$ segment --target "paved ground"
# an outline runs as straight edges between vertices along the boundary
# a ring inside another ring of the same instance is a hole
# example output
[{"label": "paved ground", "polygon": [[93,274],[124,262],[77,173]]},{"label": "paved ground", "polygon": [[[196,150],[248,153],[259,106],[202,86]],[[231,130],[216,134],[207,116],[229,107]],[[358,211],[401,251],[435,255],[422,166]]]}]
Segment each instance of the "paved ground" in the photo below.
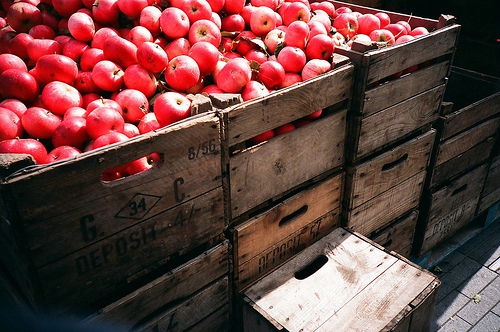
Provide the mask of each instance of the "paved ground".
[{"label": "paved ground", "polygon": [[496,219],[472,238],[431,269],[434,274],[439,277],[442,283],[438,295],[431,331],[448,332],[463,332],[467,331],[482,332],[500,332],[500,214],[497,214]]}]

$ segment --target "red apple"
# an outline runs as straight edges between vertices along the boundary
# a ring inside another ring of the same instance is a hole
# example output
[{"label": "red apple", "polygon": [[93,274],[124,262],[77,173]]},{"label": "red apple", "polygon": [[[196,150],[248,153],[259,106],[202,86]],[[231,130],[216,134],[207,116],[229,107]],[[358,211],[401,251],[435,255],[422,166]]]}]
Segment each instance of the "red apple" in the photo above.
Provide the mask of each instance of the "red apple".
[{"label": "red apple", "polygon": [[351,39],[357,33],[358,29],[358,19],[356,15],[351,12],[347,12],[341,14],[337,16],[333,23],[333,27],[341,34],[347,39]]},{"label": "red apple", "polygon": [[212,12],[221,12],[224,6],[225,0],[207,0],[210,5]]},{"label": "red apple", "polygon": [[154,38],[151,32],[146,28],[142,26],[138,25],[131,28],[128,34],[128,40],[138,47],[143,43],[146,42],[153,42]]},{"label": "red apple", "polygon": [[296,129],[296,127],[291,123],[287,123],[285,124],[280,126],[274,129],[275,136],[281,135],[292,131]]},{"label": "red apple", "polygon": [[121,12],[127,16],[133,19],[139,18],[141,11],[150,4],[149,4],[148,0],[117,0],[118,6]]},{"label": "red apple", "polygon": [[156,74],[161,72],[165,69],[168,64],[168,56],[164,49],[156,43],[152,42],[143,42],[137,49],[137,58],[138,64],[145,68],[147,70],[151,72]]},{"label": "red apple", "polygon": [[80,41],[87,42],[91,41],[95,33],[96,28],[95,27],[94,21],[91,16],[85,13],[81,12],[76,12],[71,15],[68,20],[68,29],[70,33],[75,39]]},{"label": "red apple", "polygon": [[326,60],[330,59],[332,55],[335,48],[334,42],[332,38],[327,35],[322,34],[318,34],[310,39],[307,44],[305,52],[307,60],[314,59],[321,59]]},{"label": "red apple", "polygon": [[321,59],[311,59],[305,64],[303,69],[301,73],[302,80],[304,81],[308,79],[312,78],[327,72],[331,70],[332,69],[332,65],[329,61]]},{"label": "red apple", "polygon": [[283,81],[278,87],[279,89],[288,87],[300,82],[302,82],[302,79],[300,74],[298,73],[290,72],[286,72],[285,75],[285,77]]},{"label": "red apple", "polygon": [[31,28],[35,26],[43,23],[41,11],[34,5],[27,2],[18,1],[20,2],[15,2],[8,8],[7,13],[7,21],[9,24],[15,31],[27,33]]},{"label": "red apple", "polygon": [[6,108],[14,112],[20,119],[24,113],[27,109],[27,107],[21,100],[12,98],[7,98],[9,99],[3,99],[0,103],[0,107]]},{"label": "red apple", "polygon": [[188,34],[189,30],[191,24],[188,17],[186,13],[180,9],[175,7],[169,7],[164,9],[160,18],[160,25],[163,32],[169,39],[175,39],[179,38],[184,37]]},{"label": "red apple", "polygon": [[257,49],[259,46],[253,41],[258,38],[251,30],[243,30],[234,40],[233,47],[233,51],[235,51],[239,54],[243,56],[249,51],[252,49]]},{"label": "red apple", "polygon": [[99,137],[108,133],[112,132],[116,132],[123,133],[124,129],[124,118],[114,109],[109,107],[103,106],[95,109],[87,115],[86,120],[86,128],[87,132],[91,139],[95,140]]},{"label": "red apple", "polygon": [[55,31],[49,26],[44,24],[40,24],[31,28],[28,33],[34,38],[37,39],[53,39],[57,36],[56,35]]},{"label": "red apple", "polygon": [[0,142],[0,153],[26,154],[32,155],[37,164],[43,164],[47,157],[47,151],[44,145],[39,141],[35,139],[31,138],[16,138],[12,139],[8,139]]},{"label": "red apple", "polygon": [[227,0],[224,2],[223,11],[227,14],[240,14],[245,6],[246,0]]},{"label": "red apple", "polygon": [[274,137],[275,135],[274,130],[271,129],[255,136],[256,137],[251,138],[250,140],[252,144],[258,144],[266,141]]},{"label": "red apple", "polygon": [[161,27],[160,20],[162,13],[161,9],[159,7],[150,5],[144,8],[141,12],[139,20],[139,24],[144,27],[148,29],[154,37],[158,37],[162,32]]},{"label": "red apple", "polygon": [[424,27],[416,27],[410,32],[410,36],[411,35],[415,37],[425,35],[429,33],[429,31]]},{"label": "red apple", "polygon": [[250,80],[243,88],[241,94],[243,101],[246,101],[258,98],[259,97],[265,96],[269,94],[269,91],[265,85],[259,82],[254,80]]},{"label": "red apple", "polygon": [[43,103],[49,110],[58,115],[63,116],[68,108],[77,106],[80,107],[83,105],[83,100],[82,96],[78,90],[72,86],[66,83],[58,81],[54,81],[47,84],[43,89],[41,95],[41,99]]},{"label": "red apple", "polygon": [[154,74],[138,64],[133,64],[126,69],[123,76],[123,81],[126,87],[130,89],[138,90],[144,94],[147,98],[153,97],[157,90],[157,80]]},{"label": "red apple", "polygon": [[117,0],[94,0],[92,7],[92,18],[98,23],[105,26],[114,24],[118,21],[120,13]]},{"label": "red apple", "polygon": [[224,16],[221,20],[221,30],[227,32],[240,32],[244,30],[246,24],[244,18],[239,14],[231,14]]},{"label": "red apple", "polygon": [[100,61],[105,59],[103,51],[100,49],[91,47],[91,48],[86,49],[82,54],[80,58],[80,69],[83,71],[92,71],[93,67]]},{"label": "red apple", "polygon": [[279,53],[277,57],[277,61],[282,65],[286,72],[299,73],[303,68],[306,62],[306,56],[305,52],[301,49],[297,47],[285,46]]},{"label": "red apple", "polygon": [[220,30],[215,23],[209,20],[201,19],[191,24],[188,34],[188,39],[191,44],[193,44],[199,41],[204,41],[212,43],[214,46],[218,47],[221,42],[222,35]]},{"label": "red apple", "polygon": [[266,61],[260,65],[257,79],[261,81],[268,89],[275,89],[282,83],[285,78],[285,70],[279,62],[275,61]]},{"label": "red apple", "polygon": [[181,120],[189,117],[191,113],[191,102],[188,98],[181,94],[177,92],[165,92],[159,96],[155,101],[153,107],[154,113],[156,116],[157,120],[161,127],[167,126]]},{"label": "red apple", "polygon": [[305,47],[309,38],[310,31],[309,26],[306,22],[302,21],[294,21],[289,24],[286,30],[285,39],[285,45],[299,48],[305,51]]},{"label": "red apple", "polygon": [[388,30],[393,34],[396,39],[402,36],[407,34],[406,27],[398,23],[392,23],[385,26],[384,29]]},{"label": "red apple", "polygon": [[7,53],[3,54],[0,54],[0,74],[6,70],[9,69],[18,69],[23,71],[28,72],[28,69],[26,64],[22,59],[15,55]]},{"label": "red apple", "polygon": [[154,112],[150,112],[150,113],[145,114],[137,126],[140,134],[144,134],[161,128],[161,126],[158,121]]},{"label": "red apple", "polygon": [[57,127],[62,121],[61,117],[53,113],[47,109],[40,107],[30,107],[24,114],[21,120],[24,129],[31,137],[39,139],[49,139],[53,136],[54,132]]},{"label": "red apple", "polygon": [[386,29],[380,29],[372,31],[369,36],[372,41],[379,42],[387,43],[387,45],[393,45],[395,42],[395,38],[391,31],[390,31]]},{"label": "red apple", "polygon": [[274,10],[267,7],[263,6],[259,7],[252,11],[250,19],[250,28],[253,33],[257,36],[261,37],[266,35],[267,33],[276,28],[276,16]]},{"label": "red apple", "polygon": [[[98,137],[98,138],[93,141],[91,149],[93,150],[96,149],[113,144],[121,142],[126,142],[129,138],[124,134],[120,132],[112,131]],[[123,170],[126,166],[126,164],[122,165],[121,165],[114,168],[112,169],[119,170]]]},{"label": "red apple", "polygon": [[166,51],[168,59],[170,60],[180,55],[186,55],[188,54],[191,47],[191,44],[188,39],[184,38],[177,38],[169,43],[165,48],[164,50]]},{"label": "red apple", "polygon": [[268,58],[267,54],[263,51],[259,49],[253,49],[246,53],[245,58],[249,61],[254,61],[258,63],[259,64],[261,64],[267,61],[269,59]]},{"label": "red apple", "polygon": [[122,68],[125,69],[129,66],[137,63],[137,46],[130,41],[124,38],[117,36],[109,36],[104,43],[103,48],[104,57],[109,60],[115,63]]},{"label": "red apple", "polygon": [[96,85],[103,90],[111,92],[119,90],[124,84],[123,79],[124,72],[122,68],[113,62],[108,60],[102,60],[96,63],[92,71],[92,77]]},{"label": "red apple", "polygon": [[39,95],[39,86],[35,78],[31,74],[19,69],[7,69],[0,74],[0,97],[3,99],[13,98],[18,99],[28,104],[34,101]]},{"label": "red apple", "polygon": [[22,125],[22,121],[17,114],[9,109],[0,106],[0,141],[8,139],[21,138],[23,137],[24,129]]},{"label": "red apple", "polygon": [[29,60],[28,51],[28,46],[30,42],[34,39],[32,36],[27,33],[17,33],[13,31],[11,32],[3,33],[0,37],[0,49],[4,53],[8,53],[16,55],[25,61]]},{"label": "red apple", "polygon": [[287,26],[291,23],[295,21],[300,21],[309,22],[311,16],[311,12],[308,6],[302,2],[291,2],[284,10],[281,16],[284,25]]},{"label": "red apple", "polygon": [[53,7],[57,12],[59,14],[62,16],[67,18],[80,9],[83,8],[83,4],[82,0],[52,0],[51,3]]},{"label": "red apple", "polygon": [[333,19],[336,17],[335,8],[334,4],[328,1],[322,1],[318,2],[314,2],[310,4],[311,10],[314,11],[318,10],[322,10],[327,13],[330,18]]},{"label": "red apple", "polygon": [[115,100],[121,107],[123,111],[123,117],[126,122],[133,123],[137,123],[143,118],[145,114],[149,113],[149,102],[147,98],[141,91],[133,89],[124,89],[117,94]]},{"label": "red apple", "polygon": [[34,63],[40,58],[44,55],[57,54],[62,54],[62,48],[60,44],[54,40],[50,39],[34,39],[28,44],[27,51],[30,60]]},{"label": "red apple", "polygon": [[210,74],[214,71],[219,59],[220,55],[219,51],[216,46],[208,42],[202,41],[193,44],[189,51],[188,56],[194,59],[198,65],[200,73],[201,78]]},{"label": "red apple", "polygon": [[55,147],[67,145],[72,146],[76,148],[81,150],[86,142],[90,139],[86,130],[86,119],[83,117],[70,117],[63,120],[55,130],[52,139],[52,145]]},{"label": "red apple", "polygon": [[358,29],[357,33],[368,35],[374,30],[379,29],[381,24],[380,20],[376,15],[369,13],[361,15],[357,18],[358,22]]},{"label": "red apple", "polygon": [[77,63],[80,63],[81,59],[81,57],[86,50],[90,48],[90,47],[87,43],[73,39],[73,40],[68,41],[63,47],[62,54],[69,57],[70,58]]},{"label": "red apple", "polygon": [[243,88],[251,79],[252,75],[252,71],[250,66],[247,60],[242,58],[235,58],[228,61],[222,68],[218,73],[215,78],[216,83],[220,89],[227,93],[239,93]]},{"label": "red apple", "polygon": [[185,12],[188,17],[191,24],[199,20],[210,20],[212,15],[212,10],[210,4],[205,0],[185,0],[181,8]]},{"label": "red apple", "polygon": [[94,100],[89,103],[86,108],[86,113],[87,115],[95,109],[99,107],[105,106],[108,107],[115,109],[119,114],[123,116],[123,111],[119,103],[112,99],[99,97],[101,98],[99,98]]},{"label": "red apple", "polygon": [[187,90],[191,88],[199,82],[200,76],[200,70],[196,61],[192,58],[186,55],[180,55],[169,61],[166,71],[164,73],[167,84],[172,88],[179,91],[183,91]]},{"label": "red apple", "polygon": [[380,21],[380,28],[384,28],[387,25],[391,23],[391,19],[389,15],[387,13],[383,12],[378,12],[374,14],[374,15],[378,17]]},{"label": "red apple", "polygon": [[109,27],[102,27],[96,31],[93,38],[91,42],[91,47],[100,49],[102,50],[103,49],[105,40],[112,36],[117,36],[119,35],[117,30],[113,28]]},{"label": "red apple", "polygon": [[78,66],[76,62],[70,58],[64,55],[58,54],[47,54],[49,55],[44,55],[38,59],[35,66],[38,78],[42,84],[46,84],[53,81],[60,81],[71,85],[76,78],[78,74]]},{"label": "red apple", "polygon": [[68,118],[71,117],[80,117],[85,118],[87,114],[86,109],[82,107],[70,107],[65,113],[63,117],[63,120]]},{"label": "red apple", "polygon": [[73,158],[81,154],[80,150],[74,147],[70,146],[66,146],[62,145],[64,146],[59,146],[51,150],[47,155],[46,163],[49,164],[54,162],[63,160]]}]

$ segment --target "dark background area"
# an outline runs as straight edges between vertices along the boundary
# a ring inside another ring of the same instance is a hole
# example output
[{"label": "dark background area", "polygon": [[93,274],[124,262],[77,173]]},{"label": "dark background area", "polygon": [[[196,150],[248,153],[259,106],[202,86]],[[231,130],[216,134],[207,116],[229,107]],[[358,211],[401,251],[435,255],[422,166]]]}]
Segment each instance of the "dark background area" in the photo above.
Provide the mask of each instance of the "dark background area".
[{"label": "dark background area", "polygon": [[385,10],[437,20],[442,13],[455,16],[457,24],[461,25],[461,28],[453,65],[475,71],[484,74],[500,77],[500,0],[485,0],[474,2],[467,0],[348,0],[344,2],[354,3],[365,6],[378,8]]}]

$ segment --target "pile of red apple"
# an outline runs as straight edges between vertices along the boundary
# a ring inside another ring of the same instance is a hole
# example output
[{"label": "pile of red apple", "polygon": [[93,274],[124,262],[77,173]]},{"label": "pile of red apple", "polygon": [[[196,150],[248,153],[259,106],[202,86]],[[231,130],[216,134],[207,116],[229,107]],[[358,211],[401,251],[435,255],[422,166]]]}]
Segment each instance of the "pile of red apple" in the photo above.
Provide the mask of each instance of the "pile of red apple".
[{"label": "pile of red apple", "polygon": [[[399,42],[421,33],[418,29],[410,30],[406,22],[390,23],[388,16],[355,13],[347,7],[336,8],[328,1],[310,3],[305,0],[173,0],[168,1],[146,0],[1,0],[0,17],[0,147],[0,153],[28,153],[40,164],[51,163],[164,127],[188,117],[191,113],[189,94],[206,93],[239,93],[244,100],[250,100],[332,70],[332,54],[336,46],[347,47],[352,40],[365,36],[378,41],[389,35],[388,43]],[[107,175],[109,179],[119,178],[150,167],[152,158],[146,156],[137,161],[140,165],[126,165]],[[288,125],[264,136],[268,138],[275,134],[292,130],[296,123]],[[317,118],[321,112],[312,110],[308,121]],[[401,31],[391,30],[393,26],[401,27]]]}]

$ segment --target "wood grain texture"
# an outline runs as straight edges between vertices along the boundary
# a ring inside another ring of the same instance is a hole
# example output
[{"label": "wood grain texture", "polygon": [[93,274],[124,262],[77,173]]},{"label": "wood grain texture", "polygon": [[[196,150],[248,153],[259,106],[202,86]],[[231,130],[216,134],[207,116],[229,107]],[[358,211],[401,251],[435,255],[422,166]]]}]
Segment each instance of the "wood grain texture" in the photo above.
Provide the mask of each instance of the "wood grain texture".
[{"label": "wood grain texture", "polygon": [[421,135],[373,158],[361,164],[355,166],[347,167],[346,188],[346,199],[345,206],[349,209],[353,209],[419,172],[425,170],[429,164],[432,150],[436,136],[436,131],[433,129]]}]

